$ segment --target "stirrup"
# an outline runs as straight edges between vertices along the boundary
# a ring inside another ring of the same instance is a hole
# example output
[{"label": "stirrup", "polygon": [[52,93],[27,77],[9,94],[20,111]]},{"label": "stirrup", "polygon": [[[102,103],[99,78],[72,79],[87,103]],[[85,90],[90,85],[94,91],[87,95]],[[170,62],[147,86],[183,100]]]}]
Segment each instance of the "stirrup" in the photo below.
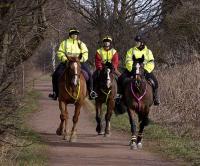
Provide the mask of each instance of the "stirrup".
[{"label": "stirrup", "polygon": [[91,99],[94,99],[98,97],[98,96],[96,92],[92,90],[89,95]]},{"label": "stirrup", "polygon": [[118,93],[115,98],[115,102],[118,104],[122,103],[121,102],[122,96],[123,95]]}]

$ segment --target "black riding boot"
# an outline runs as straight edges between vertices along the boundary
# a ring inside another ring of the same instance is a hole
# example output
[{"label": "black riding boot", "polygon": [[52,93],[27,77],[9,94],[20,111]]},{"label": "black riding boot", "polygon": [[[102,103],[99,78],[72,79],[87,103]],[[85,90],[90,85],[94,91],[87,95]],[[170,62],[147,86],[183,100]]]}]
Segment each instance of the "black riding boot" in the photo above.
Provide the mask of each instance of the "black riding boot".
[{"label": "black riding boot", "polygon": [[89,99],[91,100],[95,98],[96,98],[97,95],[96,92],[93,91],[93,80],[92,75],[89,69],[87,64],[86,63],[82,63],[81,65],[82,66],[80,67],[88,73],[89,79],[87,82],[87,87],[89,94]]},{"label": "black riding boot", "polygon": [[89,77],[88,84],[87,88],[88,86],[89,95],[89,99],[92,100],[96,98],[97,97],[97,93],[93,90],[93,81],[92,76],[90,79]]},{"label": "black riding boot", "polygon": [[58,88],[59,80],[60,76],[62,75],[66,67],[66,64],[64,63],[60,63],[57,67],[53,74],[52,73],[52,78],[53,92],[52,94],[48,94],[50,95],[48,96],[54,100],[57,100],[59,92],[59,86]]},{"label": "black riding boot", "polygon": [[57,83],[58,85],[57,81],[57,77],[55,71],[52,75],[52,83],[53,89],[53,93],[50,93],[49,96],[51,98],[54,100],[57,100],[58,94],[58,87]]},{"label": "black riding boot", "polygon": [[154,97],[154,105],[159,105],[160,103],[160,101],[158,93],[158,88],[154,90],[153,99]]}]

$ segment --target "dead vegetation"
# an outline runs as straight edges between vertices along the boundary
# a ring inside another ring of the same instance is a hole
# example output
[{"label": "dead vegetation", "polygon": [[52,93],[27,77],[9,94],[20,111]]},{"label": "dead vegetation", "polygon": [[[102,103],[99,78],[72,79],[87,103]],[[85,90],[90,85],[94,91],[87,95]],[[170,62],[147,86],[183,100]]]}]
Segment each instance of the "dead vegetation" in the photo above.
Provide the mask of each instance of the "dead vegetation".
[{"label": "dead vegetation", "polygon": [[200,136],[200,125],[199,121],[200,115],[200,73],[199,74],[200,68],[200,62],[196,59],[194,63],[181,65],[177,65],[169,69],[157,72],[160,84],[160,92],[162,104],[159,108],[153,108],[153,112],[152,110],[154,120],[162,125],[166,126],[175,133],[180,136],[186,136],[197,140]]}]

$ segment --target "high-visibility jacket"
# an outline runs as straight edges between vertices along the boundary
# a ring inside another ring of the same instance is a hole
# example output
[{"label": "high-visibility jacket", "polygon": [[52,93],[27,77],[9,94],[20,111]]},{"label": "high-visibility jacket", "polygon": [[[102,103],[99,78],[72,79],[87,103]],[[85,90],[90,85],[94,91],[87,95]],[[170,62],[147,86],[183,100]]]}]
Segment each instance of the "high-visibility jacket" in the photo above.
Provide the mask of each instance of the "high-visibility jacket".
[{"label": "high-visibility jacket", "polygon": [[79,40],[75,40],[71,38],[67,38],[69,39],[62,41],[59,48],[57,52],[57,55],[60,61],[61,60],[63,62],[67,61],[67,59],[65,55],[77,57],[82,53],[82,57],[80,61],[80,62],[84,62],[87,61],[88,57],[88,50],[86,46],[83,42]]},{"label": "high-visibility jacket", "polygon": [[151,50],[150,50],[145,46],[143,50],[140,50],[136,47],[134,47],[128,50],[126,55],[125,62],[125,66],[128,71],[131,71],[132,69],[133,61],[133,57],[134,55],[136,60],[137,59],[142,57],[143,54],[144,56],[144,69],[149,73],[151,73],[153,70],[155,66],[154,63],[154,58]]},{"label": "high-visibility jacket", "polygon": [[100,69],[101,71],[102,67],[102,64],[105,64],[107,61],[113,64],[114,68],[116,69],[118,68],[119,60],[118,54],[116,50],[114,48],[107,50],[106,51],[103,47],[99,49],[98,49],[95,56],[95,63],[96,69]]}]

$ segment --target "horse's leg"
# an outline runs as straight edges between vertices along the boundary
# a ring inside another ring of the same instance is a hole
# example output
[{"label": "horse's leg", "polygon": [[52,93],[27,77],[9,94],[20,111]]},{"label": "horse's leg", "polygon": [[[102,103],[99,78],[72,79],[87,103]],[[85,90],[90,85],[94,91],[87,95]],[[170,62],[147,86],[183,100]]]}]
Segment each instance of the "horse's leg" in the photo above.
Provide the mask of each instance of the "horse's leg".
[{"label": "horse's leg", "polygon": [[57,136],[58,135],[62,135],[63,133],[63,125],[65,121],[65,131],[66,133],[66,128],[68,116],[68,113],[66,109],[66,104],[64,102],[60,101],[59,102],[59,108],[61,112],[60,116],[60,120],[61,120],[60,124],[57,130],[56,131]]},{"label": "horse's leg", "polygon": [[136,133],[136,126],[134,118],[134,111],[130,109],[128,109],[129,123],[130,121],[131,129],[131,135],[132,133],[131,137],[130,144],[131,149],[137,149],[137,146],[136,142],[137,144]]},{"label": "horse's leg", "polygon": [[102,103],[100,103],[96,101],[96,105],[95,103],[96,109],[96,120],[97,124],[96,131],[99,135],[102,135],[103,134],[102,129]]},{"label": "horse's leg", "polygon": [[141,143],[143,136],[143,131],[145,126],[147,126],[149,121],[148,116],[148,109],[145,114],[139,114],[139,129],[137,139],[137,144],[138,148],[142,149],[140,148],[142,148],[142,143]]},{"label": "horse's leg", "polygon": [[64,114],[64,120],[65,118],[64,123],[64,129],[63,138],[65,141],[67,134],[68,136],[67,125],[68,121],[68,117],[69,115],[68,114],[67,105],[65,105],[65,110],[63,116]]},{"label": "horse's leg", "polygon": [[76,105],[75,103],[75,110],[73,118],[73,124],[71,132],[70,139],[69,141],[72,142],[74,142],[76,138],[76,134],[75,131],[78,120],[80,114],[81,104],[77,103]]},{"label": "horse's leg", "polygon": [[110,121],[112,114],[112,113],[114,110],[114,106],[115,102],[114,104],[115,101],[114,100],[110,100],[107,104],[107,111],[105,115],[106,124],[105,129],[105,136],[110,136]]}]

